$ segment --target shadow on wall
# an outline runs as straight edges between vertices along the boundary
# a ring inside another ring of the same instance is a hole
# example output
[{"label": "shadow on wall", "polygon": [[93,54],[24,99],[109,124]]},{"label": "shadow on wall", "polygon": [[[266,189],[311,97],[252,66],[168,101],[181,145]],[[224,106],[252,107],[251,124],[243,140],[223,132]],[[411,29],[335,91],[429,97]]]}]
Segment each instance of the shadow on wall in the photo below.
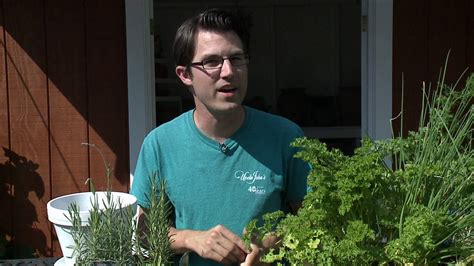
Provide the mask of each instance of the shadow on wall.
[{"label": "shadow on wall", "polygon": [[[8,101],[25,101],[24,108],[31,108],[31,117],[45,128],[53,129],[52,125],[56,125],[59,131],[48,131],[48,136],[52,142],[51,152],[61,151],[65,144],[56,142],[54,137],[72,136],[72,140],[92,142],[104,142],[107,147],[103,151],[115,157],[114,174],[121,187],[126,190],[130,178],[128,136],[128,94],[127,79],[124,1],[56,1],[54,5],[44,1],[0,1],[0,25],[2,29],[0,41],[0,47],[3,51],[1,60],[8,71],[4,77],[11,79],[7,90],[17,92],[10,95]],[[88,166],[88,171],[96,174],[95,157],[91,154],[89,162],[79,161],[78,165]],[[59,154],[63,164],[69,167],[69,162],[63,154]],[[74,124],[74,130],[63,132],[59,127],[69,127]],[[80,184],[76,184],[75,190],[81,190]],[[23,115],[16,112],[9,116]],[[46,131],[42,131],[42,136],[46,135]],[[68,174],[73,175],[68,167]],[[89,157],[84,155],[81,160]],[[44,94],[48,87],[48,93]]]},{"label": "shadow on wall", "polygon": [[[2,211],[2,222],[0,225],[0,259],[15,259],[36,257],[35,250],[39,248],[39,254],[48,254],[47,249],[46,236],[39,229],[35,228],[35,224],[38,220],[35,207],[29,200],[29,195],[32,191],[39,200],[44,196],[45,191],[43,182],[40,176],[36,171],[39,166],[37,163],[33,162],[9,149],[3,147],[4,156],[8,158],[5,162],[0,162],[0,193],[2,201],[0,203]],[[15,232],[20,232],[22,236],[27,236],[30,243],[26,244],[15,237]]]}]

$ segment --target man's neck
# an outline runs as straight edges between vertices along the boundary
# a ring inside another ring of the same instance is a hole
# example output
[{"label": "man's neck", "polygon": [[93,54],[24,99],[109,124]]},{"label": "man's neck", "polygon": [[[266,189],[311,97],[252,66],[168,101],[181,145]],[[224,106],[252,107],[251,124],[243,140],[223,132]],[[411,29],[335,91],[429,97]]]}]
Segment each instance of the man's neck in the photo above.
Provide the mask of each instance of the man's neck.
[{"label": "man's neck", "polygon": [[242,105],[241,107],[236,110],[232,112],[226,113],[218,113],[220,114],[213,113],[208,110],[203,108],[199,109],[197,108],[194,112],[194,121],[198,129],[204,134],[210,138],[222,144],[226,139],[230,137],[240,128],[244,121],[245,117],[245,111]]}]

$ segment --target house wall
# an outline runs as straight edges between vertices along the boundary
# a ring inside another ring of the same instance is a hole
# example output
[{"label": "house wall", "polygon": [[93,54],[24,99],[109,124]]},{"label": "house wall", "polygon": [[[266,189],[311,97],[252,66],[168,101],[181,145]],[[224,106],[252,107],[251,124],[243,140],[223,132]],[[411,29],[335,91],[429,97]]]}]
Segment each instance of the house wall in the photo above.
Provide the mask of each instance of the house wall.
[{"label": "house wall", "polygon": [[[474,7],[474,0],[458,0],[454,1],[440,0],[422,0],[418,1],[398,0],[394,2],[393,57],[393,115],[396,116],[401,111],[402,77],[404,90],[404,112],[405,118],[404,131],[416,129],[421,108],[422,90],[422,82],[431,83],[434,89],[441,69],[444,65],[448,51],[450,51],[446,77],[447,84],[453,84],[467,67],[470,74],[474,71],[474,18],[471,14]],[[462,78],[466,80],[467,74]]]},{"label": "house wall", "polygon": [[93,179],[97,189],[106,189],[105,166],[101,156],[96,150],[80,143],[94,143],[102,152],[105,159],[114,170],[112,186],[116,191],[128,191],[129,175],[127,90],[125,15],[124,1],[112,0],[78,0],[74,1],[52,0],[0,0],[0,211],[0,246],[4,238],[9,243],[10,251],[25,253],[18,256],[30,256],[29,248],[39,256],[60,256],[61,252],[51,225],[47,220],[46,205],[50,199],[64,194],[89,190],[84,181],[89,177]]}]

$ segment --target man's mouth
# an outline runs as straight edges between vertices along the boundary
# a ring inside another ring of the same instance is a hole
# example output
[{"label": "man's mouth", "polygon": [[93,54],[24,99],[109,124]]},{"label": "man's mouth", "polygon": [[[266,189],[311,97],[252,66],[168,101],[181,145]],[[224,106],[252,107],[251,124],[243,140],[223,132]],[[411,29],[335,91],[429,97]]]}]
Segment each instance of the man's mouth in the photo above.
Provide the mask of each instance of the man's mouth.
[{"label": "man's mouth", "polygon": [[236,87],[230,86],[226,86],[222,87],[217,90],[218,92],[227,93],[231,93],[236,91],[237,89]]}]

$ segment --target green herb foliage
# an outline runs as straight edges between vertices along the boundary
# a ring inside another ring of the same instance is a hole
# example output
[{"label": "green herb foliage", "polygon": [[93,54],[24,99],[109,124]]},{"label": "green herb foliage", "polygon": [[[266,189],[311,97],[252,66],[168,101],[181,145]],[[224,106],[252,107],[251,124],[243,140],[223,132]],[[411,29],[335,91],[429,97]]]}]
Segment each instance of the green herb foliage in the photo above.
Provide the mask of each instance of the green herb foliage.
[{"label": "green herb foliage", "polygon": [[473,99],[474,93],[474,75],[470,75],[463,90],[446,86],[442,77],[435,93],[424,88],[424,100],[419,129],[405,137],[397,137],[382,141],[372,141],[366,138],[361,141],[361,147],[357,148],[353,156],[346,156],[336,149],[330,150],[320,141],[303,138],[296,140],[293,145],[302,149],[296,156],[310,163],[312,169],[308,176],[308,184],[311,189],[297,215],[276,213],[264,217],[265,224],[259,228],[254,221],[249,224],[246,239],[250,242],[250,234],[263,236],[274,231],[280,238],[279,245],[261,259],[266,262],[288,262],[292,265],[331,265],[387,263],[392,262],[399,264],[413,263],[417,265],[422,264],[465,262],[474,259],[474,185],[473,180],[474,160],[472,142],[474,115]]},{"label": "green herb foliage", "polygon": [[80,210],[76,204],[71,204],[68,217],[72,225],[71,232],[74,242],[74,253],[78,265],[88,265],[96,263],[107,263],[117,265],[169,265],[172,254],[168,235],[170,226],[169,217],[170,208],[164,192],[164,185],[159,188],[154,184],[150,193],[151,203],[147,217],[147,233],[138,232],[136,221],[134,217],[135,211],[132,207],[122,208],[121,203],[115,203],[111,192],[107,190],[107,196],[103,203],[99,205],[99,200],[94,190],[92,207],[89,211],[90,215],[87,226],[81,226]]},{"label": "green herb foliage", "polygon": [[114,263],[119,265],[130,264],[134,261],[133,250],[133,237],[135,230],[134,211],[131,207],[123,208],[120,202],[116,203],[113,198],[112,193],[108,190],[106,198],[101,204],[106,207],[101,209],[98,195],[93,191],[92,208],[89,212],[90,214],[88,226],[81,226],[81,219],[79,215],[79,209],[76,204],[72,204],[69,211],[71,219],[72,227],[71,232],[75,243],[74,252],[76,257],[76,262],[81,265],[85,264],[88,265],[95,263]]},{"label": "green herb foliage", "polygon": [[159,184],[156,179],[156,174],[150,178],[151,189],[150,198],[150,205],[149,209],[145,214],[145,222],[146,232],[140,232],[139,245],[141,251],[147,250],[138,256],[141,258],[140,264],[159,265],[168,265],[171,263],[170,258],[172,257],[171,244],[169,237],[169,230],[171,225],[170,216],[172,210],[165,192],[166,184],[162,178]]},{"label": "green herb foliage", "polygon": [[[100,202],[92,179],[88,179],[93,197],[91,198],[92,207],[89,212],[88,226],[81,226],[80,208],[74,203],[69,206],[67,219],[72,223],[70,231],[74,242],[73,254],[76,258],[76,264],[81,265],[101,264],[122,265],[171,265],[171,248],[168,234],[170,225],[169,216],[171,210],[167,199],[165,186],[163,182],[158,186],[156,178],[150,177],[151,187],[150,200],[151,204],[147,215],[147,226],[148,230],[145,234],[138,231],[137,222],[135,215],[136,210],[131,206],[123,207],[121,202],[114,199],[110,184],[110,179],[112,171],[102,155],[107,172],[108,186],[105,199]],[[85,144],[92,147],[96,147],[91,144]]]}]

